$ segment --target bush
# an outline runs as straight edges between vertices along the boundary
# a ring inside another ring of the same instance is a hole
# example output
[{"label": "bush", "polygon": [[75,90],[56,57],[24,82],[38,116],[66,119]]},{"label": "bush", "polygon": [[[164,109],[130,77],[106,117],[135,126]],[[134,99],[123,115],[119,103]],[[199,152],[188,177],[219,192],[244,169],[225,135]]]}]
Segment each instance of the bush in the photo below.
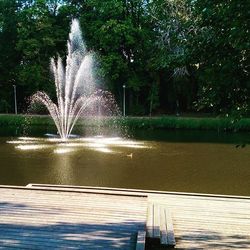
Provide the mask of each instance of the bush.
[{"label": "bush", "polygon": [[[87,119],[80,119],[78,123],[82,126],[100,126],[100,124],[104,127],[120,126],[124,126],[130,128],[134,128],[138,129],[142,128],[149,129],[187,129],[206,130],[229,131],[250,131],[250,118],[244,118],[239,120],[235,120],[230,118],[197,118],[183,117],[166,116],[162,117],[107,117],[101,118],[97,120],[93,118]],[[27,124],[30,126],[50,126],[54,124],[52,119],[48,116],[20,115],[0,115],[0,127],[9,126],[21,126]]]}]

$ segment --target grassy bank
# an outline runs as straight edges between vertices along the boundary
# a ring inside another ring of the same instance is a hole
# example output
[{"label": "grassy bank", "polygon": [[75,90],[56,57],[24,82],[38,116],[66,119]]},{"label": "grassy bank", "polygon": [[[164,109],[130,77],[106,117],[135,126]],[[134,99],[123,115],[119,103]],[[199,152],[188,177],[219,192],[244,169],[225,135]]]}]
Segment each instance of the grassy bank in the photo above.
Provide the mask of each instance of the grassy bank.
[{"label": "grassy bank", "polygon": [[164,129],[185,129],[208,130],[215,130],[236,131],[250,131],[250,118],[246,118],[239,120],[235,120],[231,118],[211,118],[213,117],[205,118],[182,117],[166,116],[161,117],[157,117],[149,118],[145,117],[139,118],[128,118],[124,121],[129,127],[140,128]]},{"label": "grassy bank", "polygon": [[[186,117],[163,116],[161,117],[147,117],[105,118],[102,119],[102,123],[100,123],[100,119],[96,119],[92,118],[85,120],[80,120],[77,125],[92,126],[110,126],[115,124],[122,125],[126,125],[127,127],[137,129],[135,128],[154,129],[185,129],[208,130],[237,131],[250,131],[250,118],[246,118],[239,120],[235,120],[231,118],[220,118],[204,117],[200,118]],[[24,125],[35,126],[53,126],[53,120],[48,116],[39,116],[9,115],[0,115],[0,127],[11,126],[15,126],[19,127]]]},{"label": "grassy bank", "polygon": [[24,124],[28,124],[32,126],[44,126],[53,125],[53,123],[52,119],[48,116],[38,116],[20,115],[9,115],[1,114],[0,117],[0,127],[7,126],[23,126]]}]

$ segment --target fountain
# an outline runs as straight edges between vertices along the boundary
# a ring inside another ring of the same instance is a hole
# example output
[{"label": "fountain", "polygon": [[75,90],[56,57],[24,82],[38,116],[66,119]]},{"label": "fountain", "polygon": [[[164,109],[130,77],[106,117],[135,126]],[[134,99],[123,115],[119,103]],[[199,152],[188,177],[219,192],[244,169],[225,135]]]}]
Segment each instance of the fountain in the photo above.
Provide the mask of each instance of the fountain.
[{"label": "fountain", "polygon": [[51,69],[54,77],[57,99],[57,103],[54,103],[45,92],[39,91],[32,96],[32,103],[37,102],[46,106],[57,128],[59,134],[62,139],[66,139],[70,137],[73,128],[80,116],[84,115],[84,112],[99,103],[105,102],[106,98],[104,97],[111,95],[107,92],[96,88],[95,83],[95,79],[93,70],[93,66],[94,61],[92,52],[87,52],[86,47],[83,41],[80,26],[78,20],[73,19],[67,44],[68,52],[66,59],[66,66],[64,67],[62,58],[59,55],[56,61],[53,57],[51,60]]},{"label": "fountain", "polygon": [[[75,154],[85,151],[95,151],[104,154],[122,154],[126,157],[132,158],[133,153],[131,150],[136,150],[150,148],[152,147],[142,142],[130,140],[116,136],[120,131],[112,131],[112,137],[105,137],[102,133],[97,136],[91,137],[76,137],[71,134],[73,128],[79,118],[83,117],[85,118],[90,115],[101,114],[116,116],[120,114],[119,110],[111,93],[100,89],[96,88],[96,83],[94,75],[94,56],[92,52],[87,52],[84,42],[83,42],[79,23],[75,18],[71,25],[71,29],[67,45],[68,49],[68,53],[66,59],[66,66],[64,67],[62,58],[58,56],[57,60],[51,58],[51,68],[54,78],[57,101],[55,104],[45,92],[39,91],[31,97],[31,103],[40,103],[46,106],[57,128],[60,138],[54,135],[48,138],[20,137],[15,140],[10,140],[6,143],[14,144],[16,149],[25,152],[45,151],[57,154]],[[112,128],[117,128],[116,124],[110,124]],[[122,132],[126,132],[123,127]]]}]

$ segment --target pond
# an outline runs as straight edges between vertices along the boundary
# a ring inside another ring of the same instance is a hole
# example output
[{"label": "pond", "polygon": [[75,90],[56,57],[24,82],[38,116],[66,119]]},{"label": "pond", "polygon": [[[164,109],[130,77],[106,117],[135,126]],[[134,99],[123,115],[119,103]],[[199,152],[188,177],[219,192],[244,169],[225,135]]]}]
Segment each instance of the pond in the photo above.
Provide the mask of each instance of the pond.
[{"label": "pond", "polygon": [[243,147],[235,145],[244,141],[250,135],[246,133],[224,133],[197,131],[169,131],[164,130],[160,131],[141,130],[132,132],[133,136],[129,139],[124,139],[117,137],[88,137],[71,139],[68,143],[51,138],[33,137],[4,136],[0,137],[0,184],[15,185],[26,185],[30,183],[40,183],[99,186],[146,189],[172,191],[243,195],[250,195],[250,146]]}]

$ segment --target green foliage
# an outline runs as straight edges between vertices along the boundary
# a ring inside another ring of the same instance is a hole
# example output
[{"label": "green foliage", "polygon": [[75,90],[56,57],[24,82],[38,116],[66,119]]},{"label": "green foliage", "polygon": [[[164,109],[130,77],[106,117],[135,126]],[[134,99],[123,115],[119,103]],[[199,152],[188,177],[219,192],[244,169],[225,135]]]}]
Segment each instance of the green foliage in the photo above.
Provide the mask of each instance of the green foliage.
[{"label": "green foliage", "polygon": [[105,80],[108,84],[109,89],[114,93],[119,103],[122,103],[122,87],[125,83],[127,87],[127,92],[130,97],[131,107],[136,104],[138,95],[144,87],[150,85],[150,74],[144,69],[150,65],[145,65],[146,59],[152,51],[152,44],[149,43],[153,33],[147,18],[145,5],[145,1],[140,0],[122,1],[93,1],[88,2],[88,9],[92,10],[91,12],[81,15],[81,23],[87,39],[87,43],[98,53],[101,67],[98,72]]},{"label": "green foliage", "polygon": [[0,64],[0,97],[1,103],[0,112],[11,112],[11,107],[12,89],[13,89],[12,85],[17,83],[16,82],[17,75],[16,66],[20,60],[20,56],[15,47],[18,40],[17,35],[17,30],[18,16],[17,11],[20,5],[18,1],[12,0],[2,0],[0,3]]},{"label": "green foliage", "polygon": [[151,87],[150,93],[148,97],[148,99],[150,103],[150,108],[149,113],[151,117],[151,115],[153,110],[157,108],[159,105],[159,95],[158,97],[159,86],[156,84],[152,84]]},{"label": "green foliage", "polygon": [[164,116],[162,117],[154,117],[150,118],[142,117],[144,118],[134,117],[129,117],[124,120],[124,124],[125,124],[130,128],[135,128],[156,129],[185,129],[206,130],[229,131],[250,131],[250,119],[245,118],[238,121],[234,121],[233,119],[229,118],[196,118],[182,117]]},{"label": "green foliage", "polygon": [[180,67],[186,66],[186,56],[187,38],[188,34],[194,27],[190,25],[192,16],[192,14],[186,0],[180,0],[168,1],[156,0],[150,2],[149,7],[149,13],[151,17],[154,24],[155,28],[158,32],[157,36],[158,36],[157,44],[158,46],[158,52],[155,59],[155,65],[157,68],[161,68],[165,69],[167,67],[173,69]]},{"label": "green foliage", "polygon": [[138,103],[139,104],[134,104],[131,108],[130,112],[137,116],[138,115],[140,116],[145,115],[145,107],[142,105]]},{"label": "green foliage", "polygon": [[33,93],[37,90],[45,90],[49,92],[53,89],[51,79],[50,80],[49,68],[50,58],[61,52],[56,46],[60,44],[61,40],[66,40],[66,33],[62,32],[62,28],[56,24],[57,20],[57,16],[52,12],[48,1],[42,0],[37,0],[27,5],[24,4],[19,17],[18,30],[18,37],[19,39],[16,45],[16,48],[20,53],[22,55],[20,63],[18,67],[18,83],[23,86],[24,95]]},{"label": "green foliage", "polygon": [[[236,121],[230,118],[210,118],[203,117],[197,118],[183,117],[165,116],[160,117],[125,117],[127,118],[119,117],[114,119],[113,117],[108,117],[101,119],[95,120],[97,119],[80,120],[77,125],[88,127],[97,127],[101,126],[106,127],[124,126],[131,129],[141,129],[139,128],[148,129],[188,129],[205,130],[228,131],[250,131],[250,119],[248,118],[241,119]],[[53,126],[53,120],[48,116],[40,116],[36,115],[32,116],[18,115],[0,115],[0,127],[9,126],[14,126],[19,127],[24,125],[28,122],[30,127],[43,126]]]},{"label": "green foliage", "polygon": [[197,20],[196,24],[198,28],[194,37],[190,38],[190,52],[194,62],[198,68],[196,73],[200,83],[197,104],[200,109],[207,108],[216,112],[233,112],[237,111],[243,113],[248,110],[250,101],[249,96],[250,87],[249,74],[249,47],[250,43],[249,28],[250,24],[249,20],[249,11],[246,11],[250,6],[249,2],[240,0],[232,1],[211,1],[198,0],[190,2]]},{"label": "green foliage", "polygon": [[27,98],[38,90],[44,90],[53,96],[55,92],[49,70],[49,59],[59,53],[64,58],[66,49],[66,43],[71,19],[77,17],[80,21],[88,49],[96,51],[98,84],[104,86],[114,94],[118,103],[122,108],[123,90],[122,86],[126,84],[127,110],[131,115],[195,111],[231,114],[237,118],[249,113],[250,92],[249,69],[249,54],[250,39],[249,32],[250,22],[249,12],[250,6],[249,1],[241,0],[228,1],[190,0],[155,0],[151,1],[137,0],[36,0],[0,0],[0,112],[13,112],[13,85],[17,86],[18,109],[24,111],[28,108]]},{"label": "green foliage", "polygon": [[2,98],[0,101],[0,112],[3,113],[8,113],[8,111],[10,108],[10,106],[7,101]]}]

